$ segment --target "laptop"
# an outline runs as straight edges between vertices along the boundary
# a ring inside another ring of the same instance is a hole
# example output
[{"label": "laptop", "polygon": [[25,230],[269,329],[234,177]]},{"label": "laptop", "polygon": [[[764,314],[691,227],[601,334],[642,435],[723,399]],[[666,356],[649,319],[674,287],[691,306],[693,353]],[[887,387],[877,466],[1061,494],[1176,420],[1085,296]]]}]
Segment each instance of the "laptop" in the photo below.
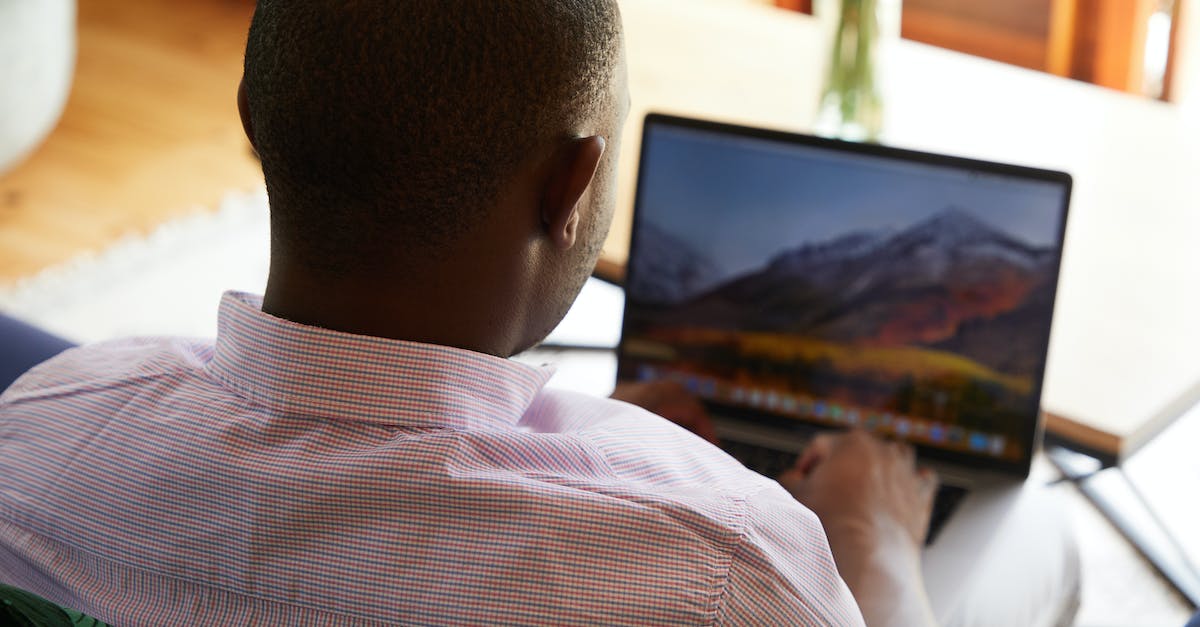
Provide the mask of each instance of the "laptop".
[{"label": "laptop", "polygon": [[[713,415],[724,448],[749,467],[772,477],[789,465],[815,432],[856,427],[914,444],[921,462],[938,469],[942,482],[924,558],[930,596],[951,597],[964,569],[1019,497],[1042,433],[1039,409],[1072,180],[1064,173],[656,114],[650,114],[644,124],[618,361],[619,380],[676,379],[702,400]],[[941,573],[944,581],[929,581],[930,572]]]}]

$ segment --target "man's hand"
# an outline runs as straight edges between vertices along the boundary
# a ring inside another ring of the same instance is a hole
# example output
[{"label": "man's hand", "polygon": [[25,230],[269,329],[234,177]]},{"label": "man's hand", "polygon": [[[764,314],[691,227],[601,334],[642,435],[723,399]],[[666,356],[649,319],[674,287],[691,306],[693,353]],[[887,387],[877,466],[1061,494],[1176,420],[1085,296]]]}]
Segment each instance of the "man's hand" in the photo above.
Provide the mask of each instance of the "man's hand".
[{"label": "man's hand", "polygon": [[885,442],[860,430],[842,434],[819,434],[793,466],[779,477],[779,482],[818,516],[824,526],[837,567],[859,604],[869,625],[913,625],[934,624],[923,585],[919,555],[928,526],[937,479],[932,470],[917,467],[911,445]]},{"label": "man's hand", "polygon": [[641,407],[679,425],[714,444],[719,444],[711,419],[701,403],[681,385],[674,381],[619,382],[610,398],[624,401]]}]

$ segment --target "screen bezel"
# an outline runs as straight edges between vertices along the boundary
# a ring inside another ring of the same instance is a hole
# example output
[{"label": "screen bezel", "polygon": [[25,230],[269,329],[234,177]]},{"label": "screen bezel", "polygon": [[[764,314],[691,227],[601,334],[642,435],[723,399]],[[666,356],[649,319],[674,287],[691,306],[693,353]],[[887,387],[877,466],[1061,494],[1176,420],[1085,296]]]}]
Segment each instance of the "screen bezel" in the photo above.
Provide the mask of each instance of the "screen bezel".
[{"label": "screen bezel", "polygon": [[[1064,172],[905,149],[881,145],[850,142],[788,132],[650,112],[644,119],[639,152],[638,170],[624,285],[632,284],[637,266],[634,262],[640,223],[646,172],[645,164],[653,129],[658,126],[711,132],[737,138],[752,138],[832,151],[892,159],[904,162],[949,167],[1061,185],[1063,193],[1053,277],[1056,288],[1051,304],[1051,312],[1056,306],[1073,178]],[[1045,325],[1041,343],[1047,347],[1036,371],[1030,411],[1033,415],[1024,434],[1021,459],[1015,461],[968,454],[915,444],[921,457],[989,469],[1023,477],[1030,473],[1034,451],[1040,447],[1044,424],[1041,402],[1053,315]],[[736,419],[754,420],[756,424],[778,427],[783,431],[804,431],[830,428],[816,423],[778,416],[744,407],[733,407],[704,401],[709,408]],[[631,377],[630,366],[625,350],[630,303],[627,296],[622,316],[621,338],[617,348],[617,378],[622,381]]]}]

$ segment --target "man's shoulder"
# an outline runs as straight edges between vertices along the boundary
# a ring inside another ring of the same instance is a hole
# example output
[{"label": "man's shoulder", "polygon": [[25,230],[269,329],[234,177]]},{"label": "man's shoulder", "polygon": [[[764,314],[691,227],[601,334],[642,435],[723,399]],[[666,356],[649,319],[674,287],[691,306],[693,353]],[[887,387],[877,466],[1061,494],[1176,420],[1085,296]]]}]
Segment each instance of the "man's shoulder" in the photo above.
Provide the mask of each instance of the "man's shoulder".
[{"label": "man's shoulder", "polygon": [[[652,538],[668,538],[673,547],[688,538],[707,548],[711,559],[721,562],[722,615],[744,622],[766,609],[810,623],[826,622],[839,615],[844,623],[853,623],[854,604],[837,574],[822,527],[815,515],[791,496],[778,483],[749,470],[715,446],[668,421],[628,403],[547,388],[535,403],[542,421],[554,421],[594,450],[612,472],[612,483],[590,487],[592,491],[627,503],[630,511],[640,512],[655,522],[670,520],[671,532],[657,532],[648,522],[638,525]],[[699,554],[702,550],[691,546],[687,550]]]},{"label": "man's shoulder", "polygon": [[533,431],[563,436],[580,445],[605,464],[615,481],[634,492],[643,490],[666,501],[694,501],[702,507],[711,507],[728,526],[737,527],[746,510],[743,500],[763,498],[779,488],[776,483],[749,470],[716,446],[681,427],[640,407],[621,401],[551,388],[547,388],[536,398],[522,425]]},{"label": "man's shoulder", "polygon": [[36,366],[16,380],[0,398],[4,403],[77,390],[106,388],[129,381],[183,373],[202,368],[212,356],[212,340],[172,337],[142,337],[118,339],[72,348]]},{"label": "man's shoulder", "polygon": [[631,450],[648,443],[670,441],[686,448],[696,448],[725,457],[707,442],[660,416],[627,402],[573,391],[547,387],[538,394],[522,419],[522,426],[532,431],[575,435],[596,442],[605,442],[622,447],[628,445]]},{"label": "man's shoulder", "polygon": [[612,419],[644,418],[654,415],[644,409],[626,402],[567,389],[546,387],[535,398],[529,414],[542,419],[560,419],[570,416],[577,416],[588,419],[589,423],[597,420]]}]

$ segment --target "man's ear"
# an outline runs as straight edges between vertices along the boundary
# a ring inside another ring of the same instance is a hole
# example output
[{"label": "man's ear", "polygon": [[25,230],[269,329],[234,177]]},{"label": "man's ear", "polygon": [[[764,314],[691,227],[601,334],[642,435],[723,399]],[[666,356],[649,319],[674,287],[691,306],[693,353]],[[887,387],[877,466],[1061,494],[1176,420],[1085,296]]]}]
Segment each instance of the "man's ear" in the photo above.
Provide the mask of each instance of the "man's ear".
[{"label": "man's ear", "polygon": [[254,133],[253,124],[251,119],[246,89],[244,79],[238,83],[237,100],[238,109],[244,131],[257,155],[258,149]]},{"label": "man's ear", "polygon": [[541,213],[543,226],[557,248],[568,249],[575,244],[580,216],[578,206],[594,177],[606,147],[606,140],[601,135],[569,140],[554,156],[542,198]]}]

